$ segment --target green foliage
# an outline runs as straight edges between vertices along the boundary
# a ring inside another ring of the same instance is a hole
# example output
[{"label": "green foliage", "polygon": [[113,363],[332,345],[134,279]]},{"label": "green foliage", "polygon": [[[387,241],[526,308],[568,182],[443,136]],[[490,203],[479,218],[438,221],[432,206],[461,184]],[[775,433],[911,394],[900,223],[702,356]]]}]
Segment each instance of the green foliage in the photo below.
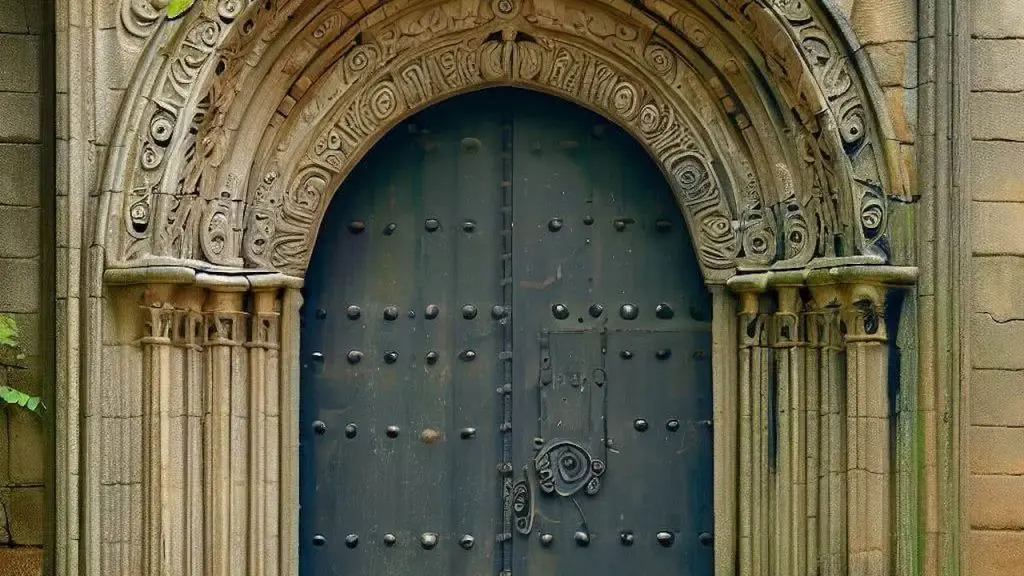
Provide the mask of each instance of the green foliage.
[{"label": "green foliage", "polygon": [[[0,315],[0,370],[21,368],[17,361],[22,359],[23,355],[18,352],[18,328],[14,319]],[[33,396],[9,386],[0,385],[0,401],[6,404],[20,406],[38,414],[46,407],[38,396]]]},{"label": "green foliage", "polygon": [[196,0],[171,0],[167,9],[167,18],[172,19],[179,17],[192,7]]}]

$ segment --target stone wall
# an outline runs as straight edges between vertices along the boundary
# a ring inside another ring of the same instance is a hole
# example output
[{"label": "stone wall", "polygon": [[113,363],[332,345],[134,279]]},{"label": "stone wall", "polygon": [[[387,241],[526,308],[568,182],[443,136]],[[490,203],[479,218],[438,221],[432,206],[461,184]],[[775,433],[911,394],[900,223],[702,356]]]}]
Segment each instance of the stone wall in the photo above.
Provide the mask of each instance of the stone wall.
[{"label": "stone wall", "polygon": [[970,421],[965,449],[969,460],[967,507],[970,535],[963,540],[967,546],[970,576],[1018,574],[1024,562],[1024,354],[1021,347],[1024,337],[1024,145],[1024,4],[1018,0],[972,1],[970,125],[970,185],[972,200],[972,263],[971,376],[966,417]]},{"label": "stone wall", "polygon": [[[42,338],[52,338],[52,331],[43,326],[41,311],[41,257],[42,235],[41,216],[44,156],[41,129],[42,92],[41,54],[42,3],[38,0],[0,0],[0,233],[0,313],[14,318],[20,327],[29,370],[0,373],[0,383],[5,381],[23,390],[43,395],[40,373]],[[42,565],[42,546],[46,538],[45,483],[48,467],[44,421],[24,410],[5,408],[0,410],[0,575],[39,573]]]}]

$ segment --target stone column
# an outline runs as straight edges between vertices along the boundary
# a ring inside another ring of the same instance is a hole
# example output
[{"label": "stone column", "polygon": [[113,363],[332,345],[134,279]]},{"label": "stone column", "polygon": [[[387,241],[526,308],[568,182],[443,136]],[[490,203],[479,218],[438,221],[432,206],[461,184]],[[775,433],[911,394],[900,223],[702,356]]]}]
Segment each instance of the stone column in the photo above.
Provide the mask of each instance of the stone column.
[{"label": "stone column", "polygon": [[739,574],[764,576],[770,573],[769,560],[769,541],[767,532],[769,512],[768,420],[769,354],[768,341],[765,326],[767,317],[760,309],[759,295],[755,292],[739,293],[738,333],[739,339],[738,350],[739,428]]}]

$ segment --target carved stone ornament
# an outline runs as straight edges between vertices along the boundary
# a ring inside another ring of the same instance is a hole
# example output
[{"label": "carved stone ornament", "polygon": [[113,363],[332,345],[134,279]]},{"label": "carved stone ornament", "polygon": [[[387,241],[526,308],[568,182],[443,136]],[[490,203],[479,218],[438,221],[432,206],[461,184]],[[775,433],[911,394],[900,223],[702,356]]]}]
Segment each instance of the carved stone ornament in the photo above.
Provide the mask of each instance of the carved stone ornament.
[{"label": "carved stone ornament", "polygon": [[108,182],[124,183],[105,191],[120,212],[121,227],[97,235],[106,238],[108,265],[121,266],[170,261],[200,269],[224,267],[272,270],[303,275],[323,214],[346,175],[384,133],[418,110],[460,93],[495,86],[518,86],[546,92],[584,105],[622,126],[648,150],[675,191],[707,282],[722,282],[740,270],[801,268],[816,258],[860,256],[863,263],[886,262],[886,207],[893,167],[886,167],[870,102],[846,46],[812,2],[793,0],[716,0],[717,12],[668,3],[628,10],[606,0],[447,0],[399,5],[385,2],[368,9],[353,1],[244,2],[236,0],[200,3],[181,20],[164,21],[150,0],[122,0],[122,25],[133,37],[150,38],[145,62],[158,70],[126,100],[121,121],[129,124],[108,165]]}]

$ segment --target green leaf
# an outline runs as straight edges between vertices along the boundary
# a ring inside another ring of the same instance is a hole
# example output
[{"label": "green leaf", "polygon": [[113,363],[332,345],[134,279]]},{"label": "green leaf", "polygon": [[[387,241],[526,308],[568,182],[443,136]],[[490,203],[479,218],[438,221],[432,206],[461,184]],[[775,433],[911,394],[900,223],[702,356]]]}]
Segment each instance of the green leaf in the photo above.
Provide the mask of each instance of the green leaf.
[{"label": "green leaf", "polygon": [[34,412],[38,411],[38,409],[42,404],[41,399],[37,397],[33,397],[28,400],[26,407]]},{"label": "green leaf", "polygon": [[8,404],[20,406],[39,414],[45,406],[39,397],[29,395],[16,389],[6,386],[0,386],[0,399]]},{"label": "green leaf", "polygon": [[0,345],[11,347],[17,346],[18,342],[18,330],[17,325],[14,319],[9,317],[0,315]]},{"label": "green leaf", "polygon": [[167,9],[167,15],[169,19],[177,18],[191,8],[195,1],[196,0],[171,0]]}]

